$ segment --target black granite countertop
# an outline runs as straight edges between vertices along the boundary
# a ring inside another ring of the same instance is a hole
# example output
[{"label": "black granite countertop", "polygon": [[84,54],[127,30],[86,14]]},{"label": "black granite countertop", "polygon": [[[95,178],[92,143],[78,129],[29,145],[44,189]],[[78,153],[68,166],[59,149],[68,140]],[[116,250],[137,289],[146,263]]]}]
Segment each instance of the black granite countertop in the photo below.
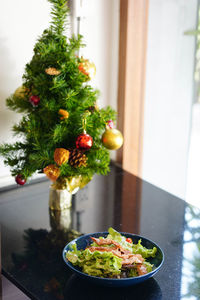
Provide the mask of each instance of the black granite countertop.
[{"label": "black granite countertop", "polygon": [[[200,210],[188,204],[184,201],[132,175],[113,165],[108,176],[95,176],[91,182],[83,189],[78,191],[73,197],[72,208],[60,214],[49,211],[48,202],[50,182],[45,180],[0,192],[0,216],[2,240],[2,262],[3,274],[32,299],[90,299],[119,300],[137,299],[141,300],[155,299],[174,300],[183,299],[193,300],[200,299]],[[120,231],[139,234],[156,242],[163,250],[165,254],[165,261],[160,271],[152,278],[143,283],[126,288],[108,288],[95,286],[79,278],[68,269],[62,259],[62,250],[66,243],[81,233],[90,233],[100,231],[105,231],[111,226]]]}]

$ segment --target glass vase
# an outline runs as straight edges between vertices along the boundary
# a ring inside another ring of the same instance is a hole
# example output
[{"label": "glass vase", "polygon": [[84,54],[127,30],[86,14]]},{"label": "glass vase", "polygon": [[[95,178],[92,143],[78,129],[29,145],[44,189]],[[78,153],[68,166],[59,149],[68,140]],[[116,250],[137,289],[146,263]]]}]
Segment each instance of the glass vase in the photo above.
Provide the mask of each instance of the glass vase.
[{"label": "glass vase", "polygon": [[72,193],[71,193],[66,189],[57,189],[51,186],[50,188],[49,195],[49,208],[52,210],[57,210],[59,211],[67,209],[71,207],[72,203]]}]

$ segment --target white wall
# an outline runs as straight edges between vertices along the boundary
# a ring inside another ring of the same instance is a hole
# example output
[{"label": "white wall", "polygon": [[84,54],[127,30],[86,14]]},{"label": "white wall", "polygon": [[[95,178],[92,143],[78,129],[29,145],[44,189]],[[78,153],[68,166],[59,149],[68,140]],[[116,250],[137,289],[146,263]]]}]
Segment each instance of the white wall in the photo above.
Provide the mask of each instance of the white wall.
[{"label": "white wall", "polygon": [[[19,115],[10,111],[5,108],[5,99],[21,85],[25,64],[31,60],[33,54],[33,50],[37,37],[42,34],[43,30],[49,26],[50,16],[50,4],[45,0],[2,0],[0,4],[0,64],[1,68],[0,77],[0,143],[13,141],[11,130],[12,125],[21,118]],[[118,67],[117,63],[118,47],[119,6],[119,0],[76,0],[76,2],[81,2],[84,8],[85,16],[81,22],[81,32],[84,36],[84,40],[87,46],[80,54],[94,62],[97,69],[96,78],[90,83],[101,91],[101,93],[98,104],[101,107],[109,105],[116,109],[117,103],[117,73]],[[0,157],[0,187],[8,182],[14,182],[14,179],[9,177],[9,169],[4,167],[2,159]]]},{"label": "white wall", "polygon": [[[16,0],[2,0],[0,4],[0,63],[1,67],[0,78],[0,143],[13,141],[11,130],[13,124],[22,118],[20,115],[10,111],[5,106],[5,99],[11,95],[15,90],[18,87],[22,84],[22,76],[24,72],[25,64],[31,60],[33,53],[33,48],[37,38],[48,25],[50,18],[49,14],[50,10],[50,4],[43,0]],[[0,160],[0,186],[10,182],[10,176],[9,169],[4,166],[2,158]],[[15,182],[12,177],[11,182]]]},{"label": "white wall", "polygon": [[195,37],[183,35],[185,31],[196,28],[197,0],[151,0],[149,10],[149,27],[148,38],[147,61],[146,87],[144,127],[143,178],[148,181],[184,199],[185,194],[189,140],[191,119],[191,107],[193,99],[193,72],[195,48]]},{"label": "white wall", "polygon": [[92,85],[100,90],[99,105],[102,107],[110,105],[115,109],[117,109],[117,92],[118,70],[118,54],[119,10],[119,0],[82,0],[83,10],[83,17],[81,21],[80,32],[84,36],[84,40],[87,46],[80,51],[80,54],[94,62],[97,70],[95,78],[91,82]]}]

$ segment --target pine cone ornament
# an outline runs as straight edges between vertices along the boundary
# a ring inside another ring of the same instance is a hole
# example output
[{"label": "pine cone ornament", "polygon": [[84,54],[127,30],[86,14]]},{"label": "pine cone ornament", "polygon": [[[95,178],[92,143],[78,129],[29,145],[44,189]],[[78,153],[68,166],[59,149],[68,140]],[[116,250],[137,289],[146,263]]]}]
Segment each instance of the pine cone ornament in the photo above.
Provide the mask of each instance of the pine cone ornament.
[{"label": "pine cone ornament", "polygon": [[87,163],[87,159],[86,155],[77,149],[73,149],[70,153],[69,162],[70,165],[74,167],[86,167]]}]

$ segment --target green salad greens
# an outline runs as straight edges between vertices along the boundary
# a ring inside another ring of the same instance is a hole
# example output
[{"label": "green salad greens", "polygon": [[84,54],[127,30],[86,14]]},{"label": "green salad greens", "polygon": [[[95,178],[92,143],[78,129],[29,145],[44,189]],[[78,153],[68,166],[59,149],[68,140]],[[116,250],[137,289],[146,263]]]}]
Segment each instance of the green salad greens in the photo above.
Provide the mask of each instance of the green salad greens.
[{"label": "green salad greens", "polygon": [[146,274],[152,271],[153,265],[149,263],[146,259],[150,257],[155,257],[158,248],[148,249],[141,245],[141,238],[136,245],[132,240],[122,235],[118,232],[112,228],[109,228],[107,237],[102,237],[96,238],[91,236],[91,244],[87,248],[82,250],[78,250],[76,243],[72,244],[71,250],[66,253],[66,257],[72,264],[81,268],[83,272],[89,275],[100,277],[109,278],[121,278],[134,277]]}]

